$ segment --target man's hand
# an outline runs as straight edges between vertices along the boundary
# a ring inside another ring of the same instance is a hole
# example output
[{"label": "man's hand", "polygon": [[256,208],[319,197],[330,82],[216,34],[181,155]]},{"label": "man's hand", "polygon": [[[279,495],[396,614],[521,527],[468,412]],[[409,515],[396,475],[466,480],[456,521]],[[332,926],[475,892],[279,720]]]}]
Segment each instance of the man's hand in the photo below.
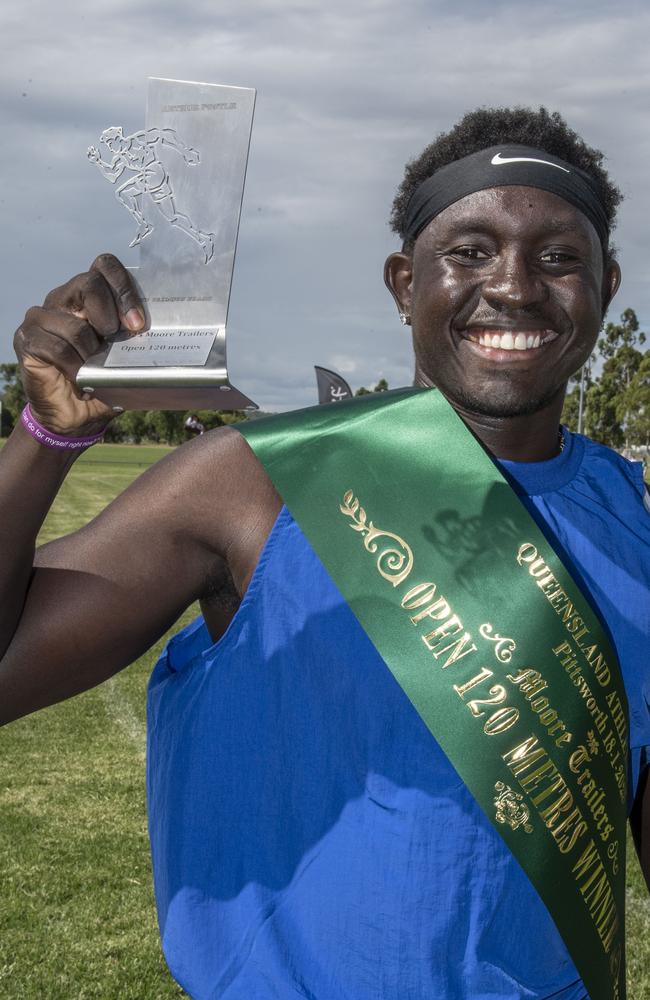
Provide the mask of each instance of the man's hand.
[{"label": "man's hand", "polygon": [[95,146],[90,146],[87,151],[87,158],[92,162],[99,162],[101,156],[98,150]]},{"label": "man's hand", "polygon": [[200,159],[199,153],[196,149],[192,148],[187,148],[184,154],[184,158],[185,162],[189,165],[195,165],[199,163]]},{"label": "man's hand", "polygon": [[[213,639],[222,634],[232,616],[232,591],[242,597],[282,502],[243,438],[231,428],[221,428],[185,444],[149,469],[91,523],[74,534],[35,549],[39,531],[76,452],[47,448],[33,439],[19,421],[0,454],[0,725],[91,687],[126,666],[150,647],[194,600],[202,600]],[[101,255],[89,270],[48,295],[42,308],[31,309],[15,338],[26,391],[36,419],[55,432],[86,434],[108,422],[114,411],[98,401],[85,398],[74,382],[81,364],[121,327],[134,331],[144,327],[142,305],[128,273],[115,257]],[[217,595],[228,594],[222,608]]]},{"label": "man's hand", "polygon": [[141,301],[130,275],[118,259],[109,254],[101,254],[93,263],[88,272],[77,276],[48,294],[43,306],[30,308],[15,335],[14,345],[20,364],[24,388],[35,418],[55,433],[87,435],[99,431],[116,414],[110,407],[96,399],[89,398],[75,383],[77,373],[83,364],[100,349],[104,340],[122,328],[136,332],[144,327],[144,312]]}]

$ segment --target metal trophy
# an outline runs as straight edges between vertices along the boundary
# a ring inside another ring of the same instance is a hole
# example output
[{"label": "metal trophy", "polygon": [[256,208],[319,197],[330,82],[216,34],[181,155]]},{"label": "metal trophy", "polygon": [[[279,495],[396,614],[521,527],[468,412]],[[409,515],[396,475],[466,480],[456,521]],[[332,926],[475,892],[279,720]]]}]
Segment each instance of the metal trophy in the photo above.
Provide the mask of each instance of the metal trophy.
[{"label": "metal trophy", "polygon": [[121,127],[109,127],[100,135],[100,149],[91,146],[87,156],[104,178],[116,186],[115,197],[134,219],[135,233],[130,246],[139,246],[140,266],[131,269],[147,309],[148,330],[138,334],[121,331],[81,368],[76,379],[79,388],[93,391],[100,400],[132,410],[167,409],[238,409],[256,406],[229,382],[226,363],[226,322],[255,99],[254,89],[149,78],[145,128],[126,136]]}]

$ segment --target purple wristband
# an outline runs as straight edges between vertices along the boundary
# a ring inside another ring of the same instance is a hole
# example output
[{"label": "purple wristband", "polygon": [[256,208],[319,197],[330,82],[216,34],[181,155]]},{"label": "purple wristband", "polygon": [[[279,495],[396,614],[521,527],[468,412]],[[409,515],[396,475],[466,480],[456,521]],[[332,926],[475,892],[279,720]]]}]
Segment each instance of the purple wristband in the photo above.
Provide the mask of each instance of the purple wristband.
[{"label": "purple wristband", "polygon": [[59,435],[42,426],[34,417],[28,402],[21,413],[21,421],[26,430],[36,441],[45,446],[57,450],[79,450],[87,448],[104,438],[105,430],[95,435],[84,437],[70,437]]}]

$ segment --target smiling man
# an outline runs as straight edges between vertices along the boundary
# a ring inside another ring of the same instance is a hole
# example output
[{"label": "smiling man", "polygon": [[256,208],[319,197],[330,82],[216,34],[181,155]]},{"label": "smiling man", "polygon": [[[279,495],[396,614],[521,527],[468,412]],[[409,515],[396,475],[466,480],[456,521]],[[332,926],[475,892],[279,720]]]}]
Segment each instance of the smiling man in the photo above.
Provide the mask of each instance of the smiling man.
[{"label": "smiling man", "polygon": [[142,327],[141,304],[121,264],[106,255],[28,312],[15,340],[30,406],[2,453],[2,643],[0,721],[6,722],[97,684],[145,651],[191,601],[199,598],[204,616],[173,639],[155,669],[149,692],[148,802],[158,912],[165,955],[176,980],[195,998],[312,997],[318,1000],[401,998],[622,998],[624,994],[624,849],[627,812],[647,878],[650,873],[648,598],[650,535],[641,470],[614,453],[559,427],[567,380],[589,356],[620,277],[608,240],[619,195],[593,152],[556,115],[519,109],[473,112],[409,165],[392,213],[403,248],[387,260],[385,276],[404,323],[412,325],[416,387],[203,435],[156,465],[82,531],[34,551],[35,537],[73,457],[92,442],[113,414],[97,400],[78,397],[73,378],[80,365],[117,326]]}]

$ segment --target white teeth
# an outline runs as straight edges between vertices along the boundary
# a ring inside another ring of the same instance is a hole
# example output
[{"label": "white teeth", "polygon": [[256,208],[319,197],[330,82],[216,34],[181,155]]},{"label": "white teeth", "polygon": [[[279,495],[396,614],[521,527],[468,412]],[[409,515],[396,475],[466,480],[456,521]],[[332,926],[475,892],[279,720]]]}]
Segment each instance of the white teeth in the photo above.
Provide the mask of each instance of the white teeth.
[{"label": "white teeth", "polygon": [[535,349],[557,338],[558,334],[549,330],[544,337],[539,333],[535,334],[519,332],[514,335],[510,332],[498,333],[483,331],[477,334],[470,335],[470,340],[483,346],[503,350],[513,350],[522,351]]}]

